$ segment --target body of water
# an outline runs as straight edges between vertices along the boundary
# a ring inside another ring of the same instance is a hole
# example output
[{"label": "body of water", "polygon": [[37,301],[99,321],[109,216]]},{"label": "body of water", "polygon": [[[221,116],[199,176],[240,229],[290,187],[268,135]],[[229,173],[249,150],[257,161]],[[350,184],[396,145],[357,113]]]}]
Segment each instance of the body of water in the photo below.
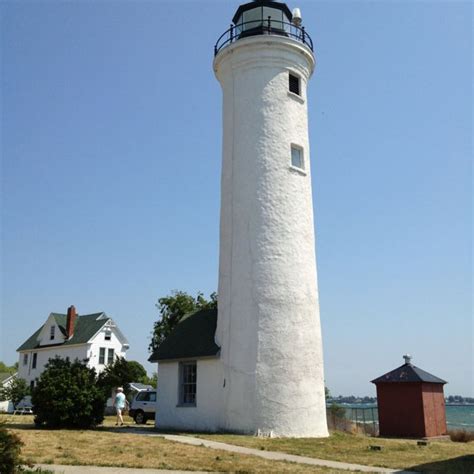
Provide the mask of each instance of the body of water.
[{"label": "body of water", "polygon": [[[448,429],[463,429],[467,431],[474,431],[474,405],[446,405],[446,416]],[[368,423],[373,422],[373,416],[376,421],[378,416],[376,405],[368,404],[341,404],[346,410],[346,416],[348,419],[362,423]],[[374,410],[360,410],[360,408],[374,408]]]}]

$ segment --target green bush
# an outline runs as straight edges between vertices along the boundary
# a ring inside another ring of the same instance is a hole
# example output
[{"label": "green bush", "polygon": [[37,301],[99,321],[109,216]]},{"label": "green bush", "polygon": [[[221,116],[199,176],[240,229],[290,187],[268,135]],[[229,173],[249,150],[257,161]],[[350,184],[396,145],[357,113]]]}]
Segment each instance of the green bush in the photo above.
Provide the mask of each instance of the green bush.
[{"label": "green bush", "polygon": [[64,359],[57,357],[48,361],[38,381],[37,386],[33,389],[32,398],[33,412],[35,416],[35,424],[39,426],[44,424],[52,428],[88,428],[96,426],[103,421],[106,398],[105,394],[97,385],[97,377],[94,369],[89,368],[83,363],[79,361],[70,362],[69,358]]},{"label": "green bush", "polygon": [[21,471],[21,459],[20,457],[21,447],[23,443],[17,435],[10,432],[0,423],[0,473],[5,474],[14,474]]}]

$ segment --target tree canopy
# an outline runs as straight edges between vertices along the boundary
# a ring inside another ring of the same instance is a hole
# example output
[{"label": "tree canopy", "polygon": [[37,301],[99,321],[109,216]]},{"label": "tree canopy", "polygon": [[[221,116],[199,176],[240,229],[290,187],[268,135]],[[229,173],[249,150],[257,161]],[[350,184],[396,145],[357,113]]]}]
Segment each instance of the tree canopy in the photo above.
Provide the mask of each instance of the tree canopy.
[{"label": "tree canopy", "polygon": [[217,308],[217,293],[210,294],[209,300],[205,298],[203,293],[198,292],[196,297],[193,296],[183,291],[174,290],[170,295],[160,298],[155,306],[159,309],[160,317],[154,324],[149,347],[150,352],[154,352],[179,322],[184,315],[200,310]]},{"label": "tree canopy", "polygon": [[111,392],[118,387],[123,387],[126,395],[129,393],[130,389],[129,383],[134,382],[147,384],[149,380],[145,369],[138,361],[128,361],[122,357],[118,357],[113,363],[106,366],[103,372],[100,373],[98,379],[98,384],[107,396],[110,396]]},{"label": "tree canopy", "polygon": [[30,390],[25,380],[17,377],[12,380],[12,381],[9,385],[5,387],[0,390],[0,400],[11,400],[15,408],[21,400],[26,396],[30,394]]},{"label": "tree canopy", "polygon": [[13,374],[18,371],[18,362],[17,362],[12,366],[8,366],[2,361],[0,361],[0,373],[4,373]]}]

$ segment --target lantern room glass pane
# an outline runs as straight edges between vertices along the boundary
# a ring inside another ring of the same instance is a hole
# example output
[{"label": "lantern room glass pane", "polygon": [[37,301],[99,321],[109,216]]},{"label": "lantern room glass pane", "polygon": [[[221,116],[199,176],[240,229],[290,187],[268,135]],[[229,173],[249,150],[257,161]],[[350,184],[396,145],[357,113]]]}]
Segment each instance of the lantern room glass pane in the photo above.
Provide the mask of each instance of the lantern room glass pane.
[{"label": "lantern room glass pane", "polygon": [[277,9],[268,7],[263,7],[263,18],[265,22],[267,22],[269,16],[270,18],[271,16],[271,28],[283,29],[282,25],[282,21],[288,21],[287,19],[283,17],[283,13],[282,10]]},{"label": "lantern room glass pane", "polygon": [[[262,14],[262,7],[260,7],[244,12],[242,16],[243,22],[248,24],[243,25],[243,31],[255,28],[261,26]],[[247,23],[250,22],[252,23]]]}]

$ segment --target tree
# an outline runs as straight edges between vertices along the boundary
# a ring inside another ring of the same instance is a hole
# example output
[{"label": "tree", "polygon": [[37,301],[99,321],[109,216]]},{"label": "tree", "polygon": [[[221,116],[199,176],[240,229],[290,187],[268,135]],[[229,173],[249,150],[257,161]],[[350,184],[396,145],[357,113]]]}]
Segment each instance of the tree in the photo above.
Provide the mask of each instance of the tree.
[{"label": "tree", "polygon": [[0,361],[0,373],[7,373],[11,375],[15,373],[18,369],[18,362],[17,362],[12,366],[7,366],[4,362]]},{"label": "tree", "polygon": [[158,373],[154,371],[151,377],[147,377],[145,381],[143,383],[147,385],[149,385],[155,388],[157,387],[158,377]]},{"label": "tree", "polygon": [[68,358],[64,359],[57,357],[48,361],[32,393],[32,401],[35,425],[45,424],[49,427],[88,428],[93,427],[101,423],[104,417],[104,412],[106,397],[97,384],[96,371],[77,359],[72,363]]},{"label": "tree", "polygon": [[15,408],[17,405],[25,396],[30,395],[30,390],[25,380],[17,377],[12,380],[9,386],[2,388],[0,395],[0,399],[7,400],[11,400]]},{"label": "tree", "polygon": [[104,371],[99,374],[98,381],[98,385],[108,397],[114,389],[120,386],[124,388],[125,395],[128,395],[130,391],[129,383],[133,382],[146,383],[148,378],[147,373],[143,366],[138,361],[128,361],[122,357],[117,357],[113,364],[110,364],[105,367]]},{"label": "tree", "polygon": [[149,350],[150,352],[154,352],[179,322],[184,315],[200,310],[217,308],[217,293],[211,293],[209,301],[204,297],[203,293],[198,292],[196,298],[183,291],[174,290],[170,295],[160,298],[156,306],[160,314],[160,318],[154,324]]}]

